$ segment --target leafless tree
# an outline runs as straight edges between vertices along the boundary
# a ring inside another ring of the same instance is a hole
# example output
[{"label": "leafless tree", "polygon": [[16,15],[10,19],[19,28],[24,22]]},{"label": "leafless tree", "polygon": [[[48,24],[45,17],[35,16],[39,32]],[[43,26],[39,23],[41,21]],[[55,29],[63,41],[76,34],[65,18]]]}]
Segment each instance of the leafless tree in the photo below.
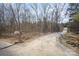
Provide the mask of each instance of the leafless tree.
[{"label": "leafless tree", "polygon": [[18,21],[18,29],[20,32],[20,12],[21,4],[19,2],[17,5],[17,2],[15,6],[16,8],[16,17],[18,18],[16,18]]},{"label": "leafless tree", "polygon": [[42,8],[43,18],[43,23],[44,21],[43,26],[43,32],[48,32],[48,28],[47,21],[48,13],[50,6],[49,4],[42,4]]},{"label": "leafless tree", "polygon": [[38,16],[38,4],[36,3],[37,4],[32,4],[30,5],[31,7],[34,11],[36,16],[36,21],[35,19],[36,23],[35,29],[36,28],[35,30],[37,31],[38,29],[37,30],[38,25],[37,27],[37,22],[39,21]]}]

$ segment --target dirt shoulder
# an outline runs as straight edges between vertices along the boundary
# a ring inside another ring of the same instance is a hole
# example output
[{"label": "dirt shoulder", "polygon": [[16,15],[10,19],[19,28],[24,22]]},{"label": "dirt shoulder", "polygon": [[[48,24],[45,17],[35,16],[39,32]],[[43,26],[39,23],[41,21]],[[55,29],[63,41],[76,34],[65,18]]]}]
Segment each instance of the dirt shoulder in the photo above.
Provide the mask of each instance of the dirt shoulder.
[{"label": "dirt shoulder", "polygon": [[77,53],[79,54],[79,35],[77,34],[68,33],[64,35],[62,36],[64,37],[60,37],[60,41],[59,39],[60,43],[61,43],[65,46],[71,49]]}]

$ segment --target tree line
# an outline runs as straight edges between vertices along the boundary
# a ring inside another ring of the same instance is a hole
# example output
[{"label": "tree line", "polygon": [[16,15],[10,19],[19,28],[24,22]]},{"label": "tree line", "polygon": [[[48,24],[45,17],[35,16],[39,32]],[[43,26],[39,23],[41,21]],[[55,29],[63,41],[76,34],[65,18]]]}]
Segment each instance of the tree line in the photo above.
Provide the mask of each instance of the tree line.
[{"label": "tree line", "polygon": [[51,32],[57,32],[61,31],[62,25],[61,27],[62,23],[62,22],[66,15],[66,5],[68,4],[61,3],[63,4],[59,3],[54,3],[52,4],[50,3],[51,4],[45,3],[44,4],[40,3],[36,4],[38,3],[26,3],[28,4],[22,3],[16,3],[12,4],[8,3],[0,3],[0,34],[5,33],[11,33],[17,30],[20,31],[27,32],[25,33],[30,32],[40,32],[44,33]]}]

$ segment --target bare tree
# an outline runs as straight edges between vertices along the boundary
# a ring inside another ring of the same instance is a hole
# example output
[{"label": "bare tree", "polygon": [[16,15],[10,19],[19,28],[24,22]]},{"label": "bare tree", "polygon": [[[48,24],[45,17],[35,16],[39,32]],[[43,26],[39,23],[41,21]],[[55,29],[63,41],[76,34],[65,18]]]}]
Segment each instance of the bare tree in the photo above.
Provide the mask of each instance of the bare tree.
[{"label": "bare tree", "polygon": [[50,6],[49,4],[42,4],[42,8],[43,18],[43,23],[44,21],[43,26],[43,32],[48,32],[48,30],[47,19],[48,13]]},{"label": "bare tree", "polygon": [[26,4],[22,4],[24,5],[23,10],[24,11],[22,15],[22,21],[24,25],[24,27],[26,31],[27,33],[27,31],[31,31],[33,29],[30,29],[31,25],[30,27],[31,23],[30,25],[31,21],[31,16],[32,16],[30,11],[29,8],[26,8],[27,5]]},{"label": "bare tree", "polygon": [[15,5],[16,7],[16,14],[17,18],[16,18],[18,21],[18,29],[20,32],[20,12],[21,4],[20,3]]},{"label": "bare tree", "polygon": [[34,3],[36,4],[32,4],[30,5],[33,10],[34,10],[36,17],[36,27],[35,25],[36,31],[38,30],[37,28],[37,26],[38,28],[37,23],[39,19],[38,18],[38,4]]},{"label": "bare tree", "polygon": [[13,25],[14,29],[13,31],[15,31],[17,27],[16,25],[17,23],[15,12],[12,6],[12,4],[10,4],[10,8],[12,13],[12,17],[13,15],[12,19],[14,23],[13,22],[14,27]]},{"label": "bare tree", "polygon": [[[63,19],[64,16],[62,16],[62,12],[64,11],[64,8],[65,4],[59,4],[61,3],[57,4],[51,4],[51,6],[54,11],[52,15],[52,18],[51,19],[53,23],[53,28],[52,26],[53,30],[54,31],[56,32],[61,30],[60,29],[59,23],[64,20]],[[64,14],[65,13],[63,13],[63,14]],[[54,16],[54,17],[53,18],[53,16]]]},{"label": "bare tree", "polygon": [[1,36],[2,32],[4,32],[6,28],[5,29],[5,24],[4,13],[5,8],[4,4],[0,4],[0,34]]}]

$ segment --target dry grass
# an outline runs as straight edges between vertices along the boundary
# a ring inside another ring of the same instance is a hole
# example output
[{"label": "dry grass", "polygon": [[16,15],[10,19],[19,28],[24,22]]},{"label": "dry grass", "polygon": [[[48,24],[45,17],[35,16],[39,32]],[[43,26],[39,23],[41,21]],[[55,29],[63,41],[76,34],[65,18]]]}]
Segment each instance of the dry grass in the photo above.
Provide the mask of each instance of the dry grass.
[{"label": "dry grass", "polygon": [[[21,38],[24,42],[27,41],[28,42],[34,40],[31,38],[35,38],[40,36],[44,34],[42,33],[35,32],[31,33],[24,33]],[[0,36],[0,40],[3,41],[8,42],[12,44],[13,44],[19,40],[12,36],[2,36],[1,38]]]},{"label": "dry grass", "polygon": [[79,53],[79,34],[68,33],[64,35],[64,38],[59,38],[61,39],[60,42],[67,47],[71,48],[73,50],[78,53]]}]

